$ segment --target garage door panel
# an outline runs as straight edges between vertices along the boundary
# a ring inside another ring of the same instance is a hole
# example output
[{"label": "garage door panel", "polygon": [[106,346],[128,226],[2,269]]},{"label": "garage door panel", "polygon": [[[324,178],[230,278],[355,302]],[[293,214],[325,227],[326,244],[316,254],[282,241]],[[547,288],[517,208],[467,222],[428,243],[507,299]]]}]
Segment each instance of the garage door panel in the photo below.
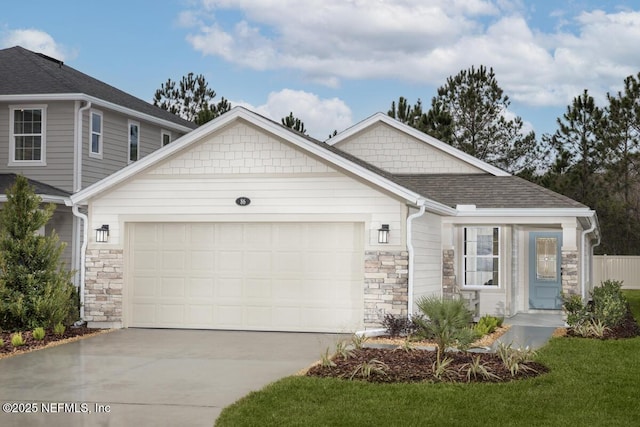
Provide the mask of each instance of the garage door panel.
[{"label": "garage door panel", "polygon": [[[161,223],[155,224],[130,224],[128,229],[131,251],[128,255],[132,272],[128,273],[133,283],[128,295],[128,326],[310,331],[348,332],[361,327],[363,316],[363,281],[364,269],[363,226],[357,223]],[[144,241],[148,236],[155,236],[156,242]]]}]

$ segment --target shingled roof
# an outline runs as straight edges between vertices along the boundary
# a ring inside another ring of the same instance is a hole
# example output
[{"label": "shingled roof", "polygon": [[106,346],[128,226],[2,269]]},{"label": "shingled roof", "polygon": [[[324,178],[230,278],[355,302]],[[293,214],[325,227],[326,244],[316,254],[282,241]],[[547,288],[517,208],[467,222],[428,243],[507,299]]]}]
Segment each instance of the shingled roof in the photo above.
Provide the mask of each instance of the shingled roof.
[{"label": "shingled roof", "polygon": [[397,181],[407,188],[417,192],[428,198],[454,208],[458,205],[474,205],[478,208],[514,208],[518,209],[529,208],[589,208],[574,200],[516,176],[495,176],[487,174],[435,174],[431,175],[417,174],[395,175]]},{"label": "shingled roof", "polygon": [[182,126],[194,129],[196,125],[169,112],[122,91],[72,68],[53,58],[17,46],[11,48],[0,50],[0,95],[60,94],[84,94]]},{"label": "shingled roof", "polygon": [[[27,179],[29,184],[33,187],[36,194],[41,195],[60,197],[68,197],[72,194],[68,192],[38,181],[30,179]],[[9,188],[15,183],[16,179],[16,174],[10,173],[6,174],[0,174],[0,195],[4,195]]]}]

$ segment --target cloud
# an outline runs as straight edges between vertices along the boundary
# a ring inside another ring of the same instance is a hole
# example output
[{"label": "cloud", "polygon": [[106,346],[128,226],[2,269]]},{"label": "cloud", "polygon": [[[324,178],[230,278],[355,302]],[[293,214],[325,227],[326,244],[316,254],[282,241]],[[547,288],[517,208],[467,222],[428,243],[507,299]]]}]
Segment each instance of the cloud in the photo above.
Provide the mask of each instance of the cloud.
[{"label": "cloud", "polygon": [[527,7],[521,0],[410,0],[369,2],[362,0],[311,0],[302,4],[293,0],[202,0],[182,20],[188,28],[187,40],[196,51],[222,58],[229,63],[256,70],[294,70],[311,82],[337,88],[341,80],[390,79],[440,86],[451,76],[473,65],[486,65],[494,68],[500,84],[514,101],[537,106],[564,106],[587,87],[596,97],[603,98],[605,93],[620,87],[624,78],[640,71],[640,11],[614,9],[615,13],[596,10],[577,12],[556,6],[536,15],[551,29],[538,29],[531,15],[538,5]]},{"label": "cloud", "polygon": [[303,91],[287,89],[270,93],[265,104],[259,106],[255,106],[243,101],[231,101],[232,105],[242,106],[280,123],[282,118],[286,116],[291,112],[304,123],[309,135],[320,140],[326,140],[335,129],[340,132],[353,124],[352,113],[348,106],[339,98],[321,99],[315,94]]},{"label": "cloud", "polygon": [[76,56],[75,52],[69,50],[57,43],[52,36],[45,32],[37,29],[13,29],[4,31],[0,37],[0,45],[7,47],[20,46],[27,49],[50,56],[63,61],[72,59]]}]

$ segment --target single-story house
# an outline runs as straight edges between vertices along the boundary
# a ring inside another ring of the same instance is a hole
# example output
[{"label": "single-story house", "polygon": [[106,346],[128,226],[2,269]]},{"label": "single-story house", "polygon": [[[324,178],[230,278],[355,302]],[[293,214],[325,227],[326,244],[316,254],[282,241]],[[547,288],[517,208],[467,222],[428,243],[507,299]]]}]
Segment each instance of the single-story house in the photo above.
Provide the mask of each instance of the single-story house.
[{"label": "single-story house", "polygon": [[561,309],[561,292],[586,296],[591,288],[592,249],[600,240],[596,213],[589,207],[505,172],[380,113],[321,143],[239,106],[137,162],[71,196],[72,204],[88,208],[87,243],[83,272],[84,316],[91,326],[347,332],[378,327],[385,314],[411,315],[420,296],[463,294],[477,303],[477,314],[511,315]]}]

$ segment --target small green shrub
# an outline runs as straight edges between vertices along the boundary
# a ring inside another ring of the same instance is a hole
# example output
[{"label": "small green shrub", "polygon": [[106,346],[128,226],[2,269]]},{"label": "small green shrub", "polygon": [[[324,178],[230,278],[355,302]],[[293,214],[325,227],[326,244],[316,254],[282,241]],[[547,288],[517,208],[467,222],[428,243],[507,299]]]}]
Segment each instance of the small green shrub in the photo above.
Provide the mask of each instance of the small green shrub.
[{"label": "small green shrub", "polygon": [[15,332],[11,337],[11,342],[14,347],[16,347],[23,346],[25,343],[24,339],[21,333],[19,332]]},{"label": "small green shrub", "polygon": [[478,322],[474,327],[474,331],[478,338],[492,333],[502,324],[502,319],[494,316],[489,315],[485,315],[480,318]]},{"label": "small green shrub", "polygon": [[321,354],[321,366],[324,367],[335,367],[336,365],[329,354],[329,348],[327,348],[324,354]]},{"label": "small green shrub", "polygon": [[341,356],[344,360],[346,360],[353,355],[353,351],[348,348],[348,344],[344,341],[339,341],[336,345],[336,354],[337,356]]},{"label": "small green shrub", "polygon": [[57,323],[54,327],[54,329],[53,330],[55,335],[60,336],[64,335],[66,328],[62,323]]},{"label": "small green shrub", "polygon": [[4,341],[1,337],[0,339],[0,347],[3,347],[4,345]]},{"label": "small green shrub", "polygon": [[43,340],[45,336],[45,332],[44,328],[40,327],[36,328],[35,328],[32,333],[33,338],[37,340]]},{"label": "small green shrub", "polygon": [[530,371],[537,372],[532,368],[524,364],[533,361],[537,353],[529,347],[519,348],[513,348],[512,343],[508,344],[501,343],[498,346],[496,353],[500,358],[505,366],[510,372],[513,377],[521,371]]},{"label": "small green shrub", "polygon": [[622,282],[607,280],[599,286],[594,288],[592,292],[594,320],[601,322],[605,327],[614,327],[622,323],[627,313],[627,302],[621,290]]},{"label": "small green shrub", "polygon": [[357,351],[361,349],[368,338],[363,334],[357,335],[359,334],[353,334],[351,338],[351,343]]},{"label": "small green shrub", "polygon": [[354,370],[351,375],[349,379],[352,381],[354,377],[359,376],[364,379],[368,379],[374,374],[380,375],[387,376],[386,371],[390,368],[385,363],[376,359],[372,359],[369,361],[360,363]]},{"label": "small green shrub", "polygon": [[491,372],[490,369],[481,362],[481,356],[476,356],[478,357],[473,358],[471,363],[466,364],[461,367],[462,370],[466,369],[467,382],[470,382],[472,378],[476,379],[480,377],[486,380],[499,379],[499,376]]},{"label": "small green shrub", "polygon": [[562,295],[564,309],[567,314],[567,323],[571,328],[588,323],[592,318],[592,314],[587,305],[583,304],[582,298],[578,295],[566,295]]}]

